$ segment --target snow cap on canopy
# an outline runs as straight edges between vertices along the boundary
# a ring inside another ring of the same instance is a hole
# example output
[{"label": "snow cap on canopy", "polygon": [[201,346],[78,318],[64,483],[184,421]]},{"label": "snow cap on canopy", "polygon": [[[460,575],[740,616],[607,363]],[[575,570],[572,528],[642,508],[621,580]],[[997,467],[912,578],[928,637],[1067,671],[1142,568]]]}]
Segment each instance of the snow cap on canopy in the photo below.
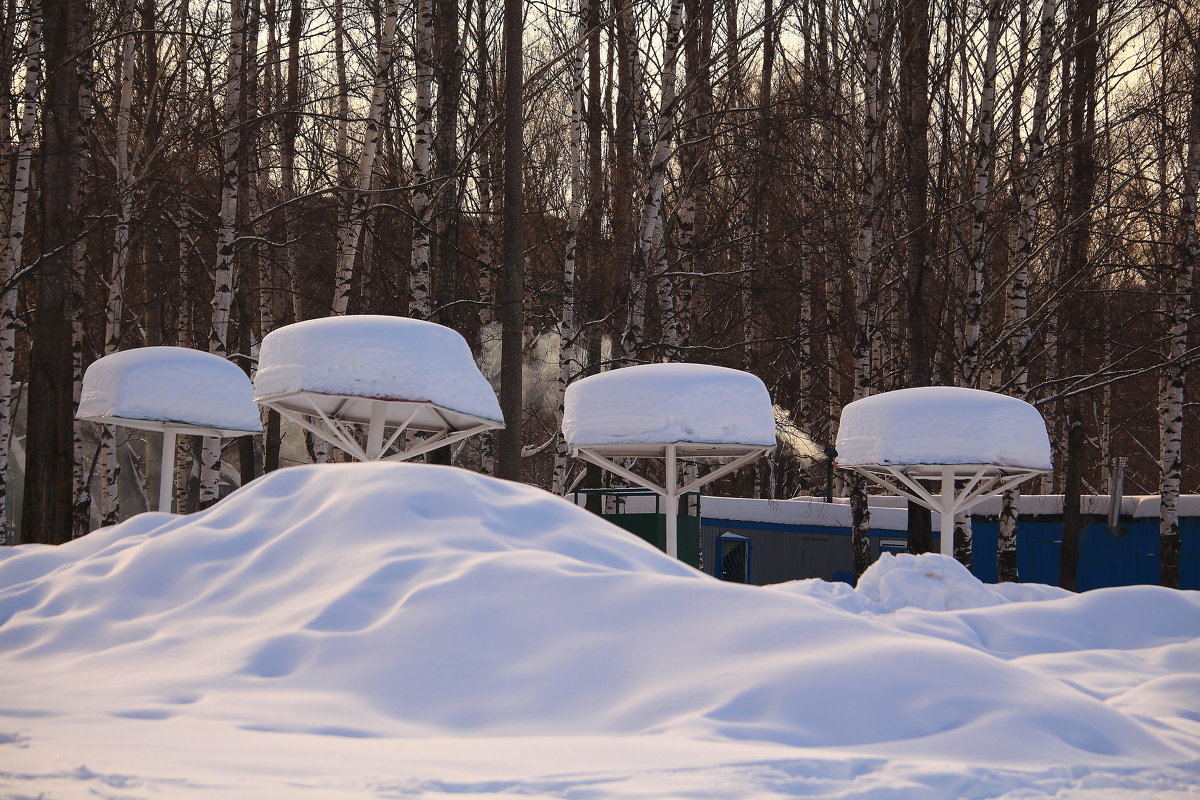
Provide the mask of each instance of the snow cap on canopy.
[{"label": "snow cap on canopy", "polygon": [[569,385],[565,394],[562,430],[569,447],[623,444],[668,443],[682,442],[749,445],[768,447],[776,444],[775,422],[769,393],[761,380],[750,373],[722,367],[697,364],[658,363],[628,367],[597,374]]},{"label": "snow cap on canopy", "polygon": [[1022,400],[992,392],[960,387],[937,386],[912,388],[882,393],[852,402],[843,408],[836,445],[838,466],[966,464],[987,464],[1003,467],[1046,470],[1051,468],[1051,456],[1045,421],[1035,407]]},{"label": "snow cap on canopy", "polygon": [[216,355],[183,347],[155,346],[119,351],[96,360],[85,370],[77,418],[148,428],[175,427],[195,427],[238,433],[256,433],[262,430],[258,406],[254,402],[250,380],[237,365]]},{"label": "snow cap on canopy", "polygon": [[253,389],[260,400],[296,392],[305,392],[398,401],[425,402],[490,421],[504,421],[494,390],[479,370],[465,339],[449,327],[410,318],[378,315],[353,315],[307,320],[276,329],[263,338]]}]

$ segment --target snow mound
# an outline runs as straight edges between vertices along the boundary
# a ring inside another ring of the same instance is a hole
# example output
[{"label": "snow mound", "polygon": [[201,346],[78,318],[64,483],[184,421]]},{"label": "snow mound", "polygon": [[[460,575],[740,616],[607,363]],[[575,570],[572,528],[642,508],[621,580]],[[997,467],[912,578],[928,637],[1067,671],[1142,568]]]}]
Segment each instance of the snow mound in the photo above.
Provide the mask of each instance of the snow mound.
[{"label": "snow mound", "polygon": [[852,402],[843,408],[836,444],[838,465],[991,464],[1004,467],[1051,469],[1050,445],[1044,420],[1035,407],[1021,400],[991,392],[959,387],[938,386],[912,388],[882,393]]},{"label": "snow mound", "polygon": [[263,338],[253,389],[259,398],[270,398],[300,391],[377,399],[425,402],[498,423],[504,421],[493,389],[476,365],[467,342],[459,333],[445,326],[409,318],[374,315],[352,315],[302,321],[276,329]]},{"label": "snow mound", "polygon": [[[204,512],[184,517],[146,515],[56,548],[24,546],[0,562],[0,668],[7,677],[5,711],[23,726],[66,714],[137,720],[143,726],[184,718],[208,726],[345,737],[680,735],[704,739],[765,741],[803,747],[856,747],[864,754],[917,753],[978,763],[1061,764],[1161,764],[1199,753],[1161,738],[1153,721],[1119,710],[1063,681],[983,653],[959,628],[926,634],[904,631],[816,599],[719,582],[691,569],[585,511],[539,490],[444,467],[371,462],[290,468],[260,478]],[[1193,593],[1179,593],[1159,634],[1200,636],[1200,600]],[[1178,688],[1156,693],[1156,702],[1176,708]],[[1007,606],[1051,607],[1065,600]]]},{"label": "snow mound", "polygon": [[995,605],[1006,602],[1005,598],[995,593],[976,578],[962,564],[948,556],[931,553],[919,555],[883,553],[859,578],[857,591],[884,609],[916,608],[934,611],[957,610]]},{"label": "snow mound", "polygon": [[758,377],[742,371],[710,365],[665,363],[634,366],[596,374],[571,384],[566,390],[562,430],[569,446],[682,442],[771,446],[776,444],[775,419],[768,390]]},{"label": "snow mound", "polygon": [[181,347],[157,346],[119,351],[96,360],[85,370],[77,418],[101,421],[117,421],[137,427],[139,422],[156,423],[139,427],[162,427],[157,423],[245,432],[260,432],[262,428],[258,406],[253,401],[253,391],[248,377],[238,366],[216,355]]}]

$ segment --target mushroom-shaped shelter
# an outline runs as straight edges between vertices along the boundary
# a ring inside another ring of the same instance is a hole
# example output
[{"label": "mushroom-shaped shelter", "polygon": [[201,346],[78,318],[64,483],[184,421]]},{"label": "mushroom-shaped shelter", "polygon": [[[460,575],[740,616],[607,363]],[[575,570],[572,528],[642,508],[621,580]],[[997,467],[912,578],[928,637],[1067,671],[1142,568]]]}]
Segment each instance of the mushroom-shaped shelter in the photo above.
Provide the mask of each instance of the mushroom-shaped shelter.
[{"label": "mushroom-shaped shelter", "polygon": [[169,510],[175,438],[179,433],[220,437],[234,437],[262,432],[259,408],[254,403],[250,380],[238,366],[216,355],[181,347],[157,346],[119,351],[98,359],[87,368],[83,377],[80,403],[76,415],[81,420],[164,432],[159,510]]},{"label": "mushroom-shaped shelter", "polygon": [[[849,403],[843,410],[836,443],[836,466],[859,472],[893,492],[941,513],[941,552],[953,554],[953,515],[965,511],[985,498],[1051,469],[1051,453],[1045,422],[1035,407],[1017,398],[969,388],[937,386],[912,388],[878,394]],[[924,480],[941,481],[941,496],[932,494],[920,482]]]},{"label": "mushroom-shaped shelter", "polygon": [[[387,458],[403,460],[486,430],[505,427],[495,392],[477,367],[465,339],[454,330],[438,324],[407,318],[377,315],[352,315],[303,321],[274,330],[263,338],[254,386],[256,400],[363,461],[382,459],[407,429],[432,434],[411,447]],[[365,447],[348,425],[367,426]]]},{"label": "mushroom-shaped shelter", "polygon": [[[570,452],[666,498],[666,551],[678,558],[675,499],[756,459],[774,448],[776,441],[774,416],[769,392],[758,377],[742,371],[710,365],[662,363],[629,367],[597,374],[571,384],[565,392],[562,431]],[[678,458],[729,459],[726,463],[699,477],[679,485]],[[612,460],[627,458],[647,458],[664,460],[664,480],[661,486]]]}]

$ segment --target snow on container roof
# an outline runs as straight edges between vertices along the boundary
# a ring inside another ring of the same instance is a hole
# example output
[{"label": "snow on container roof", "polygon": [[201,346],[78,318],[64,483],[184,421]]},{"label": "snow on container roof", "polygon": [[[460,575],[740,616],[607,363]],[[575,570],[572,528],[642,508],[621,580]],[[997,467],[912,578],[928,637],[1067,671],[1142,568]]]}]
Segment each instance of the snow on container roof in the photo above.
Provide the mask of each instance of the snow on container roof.
[{"label": "snow on container roof", "polygon": [[852,402],[843,408],[836,445],[838,466],[947,464],[976,464],[1015,468],[1047,470],[1051,468],[1050,447],[1044,419],[1032,405],[1021,400],[996,393],[961,387],[919,387],[883,393]]},{"label": "snow on container roof", "polygon": [[155,346],[115,352],[92,363],[85,371],[80,402],[76,416],[80,419],[151,429],[170,427],[202,428],[230,435],[261,432],[262,428],[258,406],[254,404],[251,384],[245,373],[234,363],[213,354],[183,347]]},{"label": "snow on container roof", "polygon": [[628,367],[593,375],[570,385],[566,390],[562,430],[570,447],[675,443],[679,442],[770,447],[776,444],[775,422],[769,393],[760,379],[749,373],[712,365],[663,363]]},{"label": "snow on container roof", "polygon": [[[479,370],[465,339],[449,327],[410,318],[378,315],[352,315],[302,321],[274,330],[263,338],[254,385],[257,400],[273,400],[300,393],[431,404],[480,419],[502,423],[503,418],[494,390]],[[369,418],[369,409],[360,414],[349,408],[338,413],[345,419],[364,422]],[[296,409],[311,414],[312,409],[300,403]]]}]

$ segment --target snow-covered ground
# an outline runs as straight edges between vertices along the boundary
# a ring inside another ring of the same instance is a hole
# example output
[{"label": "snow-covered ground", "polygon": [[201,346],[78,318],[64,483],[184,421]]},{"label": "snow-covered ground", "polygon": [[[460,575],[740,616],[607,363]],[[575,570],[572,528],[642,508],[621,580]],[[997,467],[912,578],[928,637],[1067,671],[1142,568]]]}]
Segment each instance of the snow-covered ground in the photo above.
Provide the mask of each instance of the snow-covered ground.
[{"label": "snow-covered ground", "polygon": [[206,512],[184,517],[150,513],[60,547],[21,546],[0,555],[0,793],[12,798],[464,798],[503,795],[556,798],[1172,798],[1195,797],[1200,780],[1200,593],[1131,586],[1076,595],[1040,586],[984,586],[942,556],[887,558],[853,588],[808,580],[767,588],[723,584],[692,570],[595,517],[543,492],[443,467],[377,463],[291,468],[257,480]]}]

